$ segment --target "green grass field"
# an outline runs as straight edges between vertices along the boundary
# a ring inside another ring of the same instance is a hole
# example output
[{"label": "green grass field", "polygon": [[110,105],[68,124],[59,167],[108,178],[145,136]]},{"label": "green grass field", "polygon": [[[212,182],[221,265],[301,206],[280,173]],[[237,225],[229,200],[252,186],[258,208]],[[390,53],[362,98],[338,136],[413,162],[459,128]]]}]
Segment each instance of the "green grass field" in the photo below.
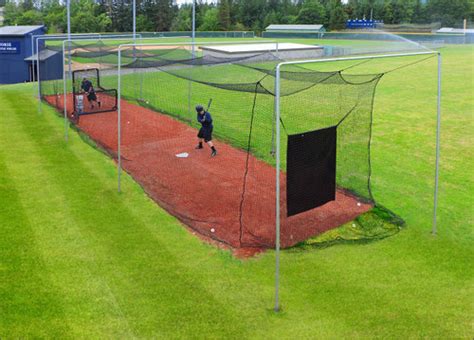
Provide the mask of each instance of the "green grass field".
[{"label": "green grass field", "polygon": [[[246,261],[235,259],[228,252],[203,243],[155,204],[131,178],[125,176],[123,193],[117,195],[115,165],[109,158],[86,143],[72,131],[68,145],[63,140],[63,121],[46,104],[41,115],[37,113],[31,85],[0,86],[0,278],[0,337],[59,337],[282,338],[374,337],[397,338],[472,338],[474,316],[473,243],[474,151],[473,134],[474,48],[465,45],[443,48],[443,106],[440,191],[438,236],[431,235],[436,83],[436,67],[434,59],[384,76],[377,90],[374,115],[373,158],[373,182],[375,195],[407,221],[407,226],[396,236],[367,245],[341,245],[325,249],[299,248],[284,251],[281,260],[281,297],[283,312],[273,313],[274,253],[270,251]],[[374,72],[380,66],[372,64]]]}]

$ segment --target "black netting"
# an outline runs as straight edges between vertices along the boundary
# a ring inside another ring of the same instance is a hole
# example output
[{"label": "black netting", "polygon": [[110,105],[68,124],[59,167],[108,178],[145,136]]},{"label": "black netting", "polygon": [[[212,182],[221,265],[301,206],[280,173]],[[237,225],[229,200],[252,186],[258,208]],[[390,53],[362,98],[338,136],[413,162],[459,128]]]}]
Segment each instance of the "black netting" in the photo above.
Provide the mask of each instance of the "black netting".
[{"label": "black netting", "polygon": [[[124,167],[162,207],[201,234],[236,247],[272,247],[275,241],[274,227],[276,210],[275,170],[276,154],[275,95],[276,67],[282,60],[275,51],[218,56],[209,54],[198,46],[164,45],[128,47],[121,52],[121,124]],[[372,113],[375,90],[382,74],[351,75],[343,74],[343,69],[325,72],[315,70],[313,65],[282,65],[280,74],[281,152],[280,190],[282,245],[286,247],[294,245],[314,235],[352,220],[372,208],[376,203],[371,190],[371,175],[370,148],[372,129]],[[71,45],[72,68],[78,75],[89,72],[95,86],[104,91],[118,89],[118,45],[101,42]],[[312,181],[312,193],[321,194],[316,203],[307,205],[304,196],[295,210],[288,204],[298,182],[300,193],[309,178],[318,179],[317,170],[321,163],[307,169],[291,168],[290,158],[306,157],[308,149],[327,158],[334,168],[327,171],[335,181],[323,195],[317,189],[324,186],[324,182]],[[112,115],[92,115],[79,122],[77,126],[113,155],[117,154],[117,117]],[[204,143],[202,149],[195,149],[199,127],[194,107],[198,104],[206,105],[212,99],[210,110],[214,126],[212,135],[218,155],[211,159],[209,147]],[[288,149],[288,136],[301,135],[310,131],[332,130],[337,131],[327,146],[312,140],[304,152],[300,148]],[[42,94],[48,102],[62,110],[62,82],[42,83]],[[358,218],[361,225],[365,223],[372,237],[378,225],[393,225],[378,215],[373,218]],[[78,84],[74,78],[67,81],[68,97],[77,94]],[[330,147],[338,151],[327,154]],[[287,166],[290,179],[285,178]]]},{"label": "black netting", "polygon": [[99,69],[93,69],[77,70],[72,73],[73,115],[76,119],[79,115],[115,111],[117,108],[117,89],[110,89],[104,88],[101,84]]}]

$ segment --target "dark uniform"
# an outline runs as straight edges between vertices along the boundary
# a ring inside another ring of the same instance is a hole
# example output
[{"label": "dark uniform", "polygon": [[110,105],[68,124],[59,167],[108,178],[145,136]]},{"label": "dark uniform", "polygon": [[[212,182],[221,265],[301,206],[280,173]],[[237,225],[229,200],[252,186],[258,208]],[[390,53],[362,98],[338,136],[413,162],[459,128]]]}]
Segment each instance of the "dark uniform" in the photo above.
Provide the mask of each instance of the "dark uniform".
[{"label": "dark uniform", "polygon": [[204,139],[205,143],[212,141],[212,133],[213,129],[212,118],[209,112],[203,110],[203,114],[202,114],[198,112],[197,115],[197,119],[199,123],[201,123],[202,126],[199,131],[197,137],[200,138]]},{"label": "dark uniform", "polygon": [[97,101],[97,97],[91,81],[90,81],[86,79],[82,81],[81,88],[83,91],[87,93],[87,98],[89,102],[93,101]]}]

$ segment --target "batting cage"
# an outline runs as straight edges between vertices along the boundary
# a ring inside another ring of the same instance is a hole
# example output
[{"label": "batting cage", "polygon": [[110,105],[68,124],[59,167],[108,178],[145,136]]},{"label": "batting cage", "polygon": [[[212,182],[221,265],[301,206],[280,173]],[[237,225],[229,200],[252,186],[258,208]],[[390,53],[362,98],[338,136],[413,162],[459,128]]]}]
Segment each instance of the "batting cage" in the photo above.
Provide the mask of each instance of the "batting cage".
[{"label": "batting cage", "polygon": [[[101,42],[75,44],[71,41],[74,70],[72,79],[67,81],[65,95],[58,91],[54,95],[44,89],[44,99],[77,120],[73,121],[81,132],[86,134],[117,160],[119,167],[132,176],[157,203],[202,237],[216,240],[235,248],[273,248],[277,239],[275,224],[280,224],[281,247],[290,247],[319,234],[350,222],[357,232],[349,241],[365,241],[383,238],[398,232],[403,220],[381,205],[373,195],[371,183],[371,138],[373,130],[373,106],[377,86],[384,73],[352,74],[346,72],[347,65],[328,71],[318,70],[313,63],[292,63],[288,61],[311,57],[321,58],[321,49],[279,45],[274,42],[215,43],[132,44],[108,45]],[[321,246],[347,241],[340,234],[315,244]],[[95,89],[96,101],[86,97],[91,93],[83,81],[89,81]],[[78,96],[83,96],[82,115],[78,113]]]}]

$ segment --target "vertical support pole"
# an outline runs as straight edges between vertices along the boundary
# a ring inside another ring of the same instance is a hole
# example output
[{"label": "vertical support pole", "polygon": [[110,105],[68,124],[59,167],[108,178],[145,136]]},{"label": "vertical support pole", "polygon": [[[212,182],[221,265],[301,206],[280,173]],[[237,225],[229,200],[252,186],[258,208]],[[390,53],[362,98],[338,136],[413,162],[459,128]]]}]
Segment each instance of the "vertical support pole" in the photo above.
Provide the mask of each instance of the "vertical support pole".
[{"label": "vertical support pole", "polygon": [[276,221],[275,219],[276,225],[275,260],[276,258],[275,267],[275,304],[274,309],[277,313],[280,309],[279,297],[280,261],[280,127],[279,123],[280,119],[280,65],[279,63],[276,70],[275,87],[275,94],[276,98],[275,103],[275,117],[276,139],[276,182],[275,180],[276,188]]},{"label": "vertical support pole", "polygon": [[117,173],[118,179],[118,191],[120,194],[121,190],[121,46],[119,46],[118,51],[118,104],[117,111],[118,113],[117,118],[118,116],[117,122],[118,126],[117,127],[118,134],[117,155],[117,163],[118,175]]},{"label": "vertical support pole", "polygon": [[40,78],[40,68],[39,49],[39,42],[38,44],[39,39],[36,40],[37,59],[37,73],[38,91],[38,110],[40,114],[42,112],[41,99],[41,88],[40,83],[41,85]]},{"label": "vertical support pole", "polygon": [[71,0],[67,0],[67,27],[68,51],[69,78],[72,79],[72,69],[71,50],[71,30],[70,11],[70,4]]},{"label": "vertical support pole", "polygon": [[[34,41],[35,35],[31,35],[31,56],[34,56]],[[32,58],[32,77],[31,79],[34,83],[35,79],[34,68],[35,62],[35,58]]]},{"label": "vertical support pole", "polygon": [[195,1],[197,0],[193,0],[192,7],[192,35],[193,51],[194,51],[195,33]]},{"label": "vertical support pole", "polygon": [[64,67],[64,59],[65,47],[65,43],[63,40],[62,45],[62,57],[63,55],[61,66],[63,69],[63,109],[64,119],[65,137],[66,143],[68,140],[68,132],[69,124],[67,114],[67,88],[66,71]]},{"label": "vertical support pole", "polygon": [[132,11],[133,21],[133,29],[132,27],[133,33],[133,42],[136,43],[136,0],[133,0],[133,7]]},{"label": "vertical support pole", "polygon": [[[192,7],[192,56],[193,61],[195,57],[195,4],[196,0],[193,0]],[[190,123],[192,120],[192,107],[191,103],[192,97],[192,85],[191,81],[188,81],[188,112]]]},{"label": "vertical support pole", "polygon": [[466,35],[467,23],[467,19],[463,19],[463,32],[464,44],[466,44]]},{"label": "vertical support pole", "polygon": [[433,219],[432,234],[437,234],[437,214],[438,196],[439,174],[440,145],[440,139],[441,117],[441,80],[442,76],[441,61],[442,63],[441,53],[438,53],[438,72],[437,95],[437,118],[436,141],[436,150],[435,173],[435,179],[434,198],[433,215]]},{"label": "vertical support pole", "polygon": [[[136,44],[136,0],[133,0],[132,3],[132,39],[134,44]],[[136,60],[136,48],[137,47],[133,46],[133,57],[134,63]],[[139,94],[138,96],[140,100],[141,98],[141,83],[140,81],[139,90]],[[133,78],[135,82],[136,80],[136,68],[134,68],[133,70],[134,76]],[[135,87],[135,92],[136,90],[136,85]],[[140,75],[137,76],[140,77]]]},{"label": "vertical support pole", "polygon": [[[275,108],[273,113],[272,122],[272,130],[271,145],[271,149],[270,153],[274,158],[275,154],[275,130],[276,124],[279,124],[276,121],[276,110],[277,102],[278,98],[276,94],[277,88],[277,84],[275,79],[275,89],[274,108]],[[276,51],[278,54],[278,42],[276,42]]]}]

